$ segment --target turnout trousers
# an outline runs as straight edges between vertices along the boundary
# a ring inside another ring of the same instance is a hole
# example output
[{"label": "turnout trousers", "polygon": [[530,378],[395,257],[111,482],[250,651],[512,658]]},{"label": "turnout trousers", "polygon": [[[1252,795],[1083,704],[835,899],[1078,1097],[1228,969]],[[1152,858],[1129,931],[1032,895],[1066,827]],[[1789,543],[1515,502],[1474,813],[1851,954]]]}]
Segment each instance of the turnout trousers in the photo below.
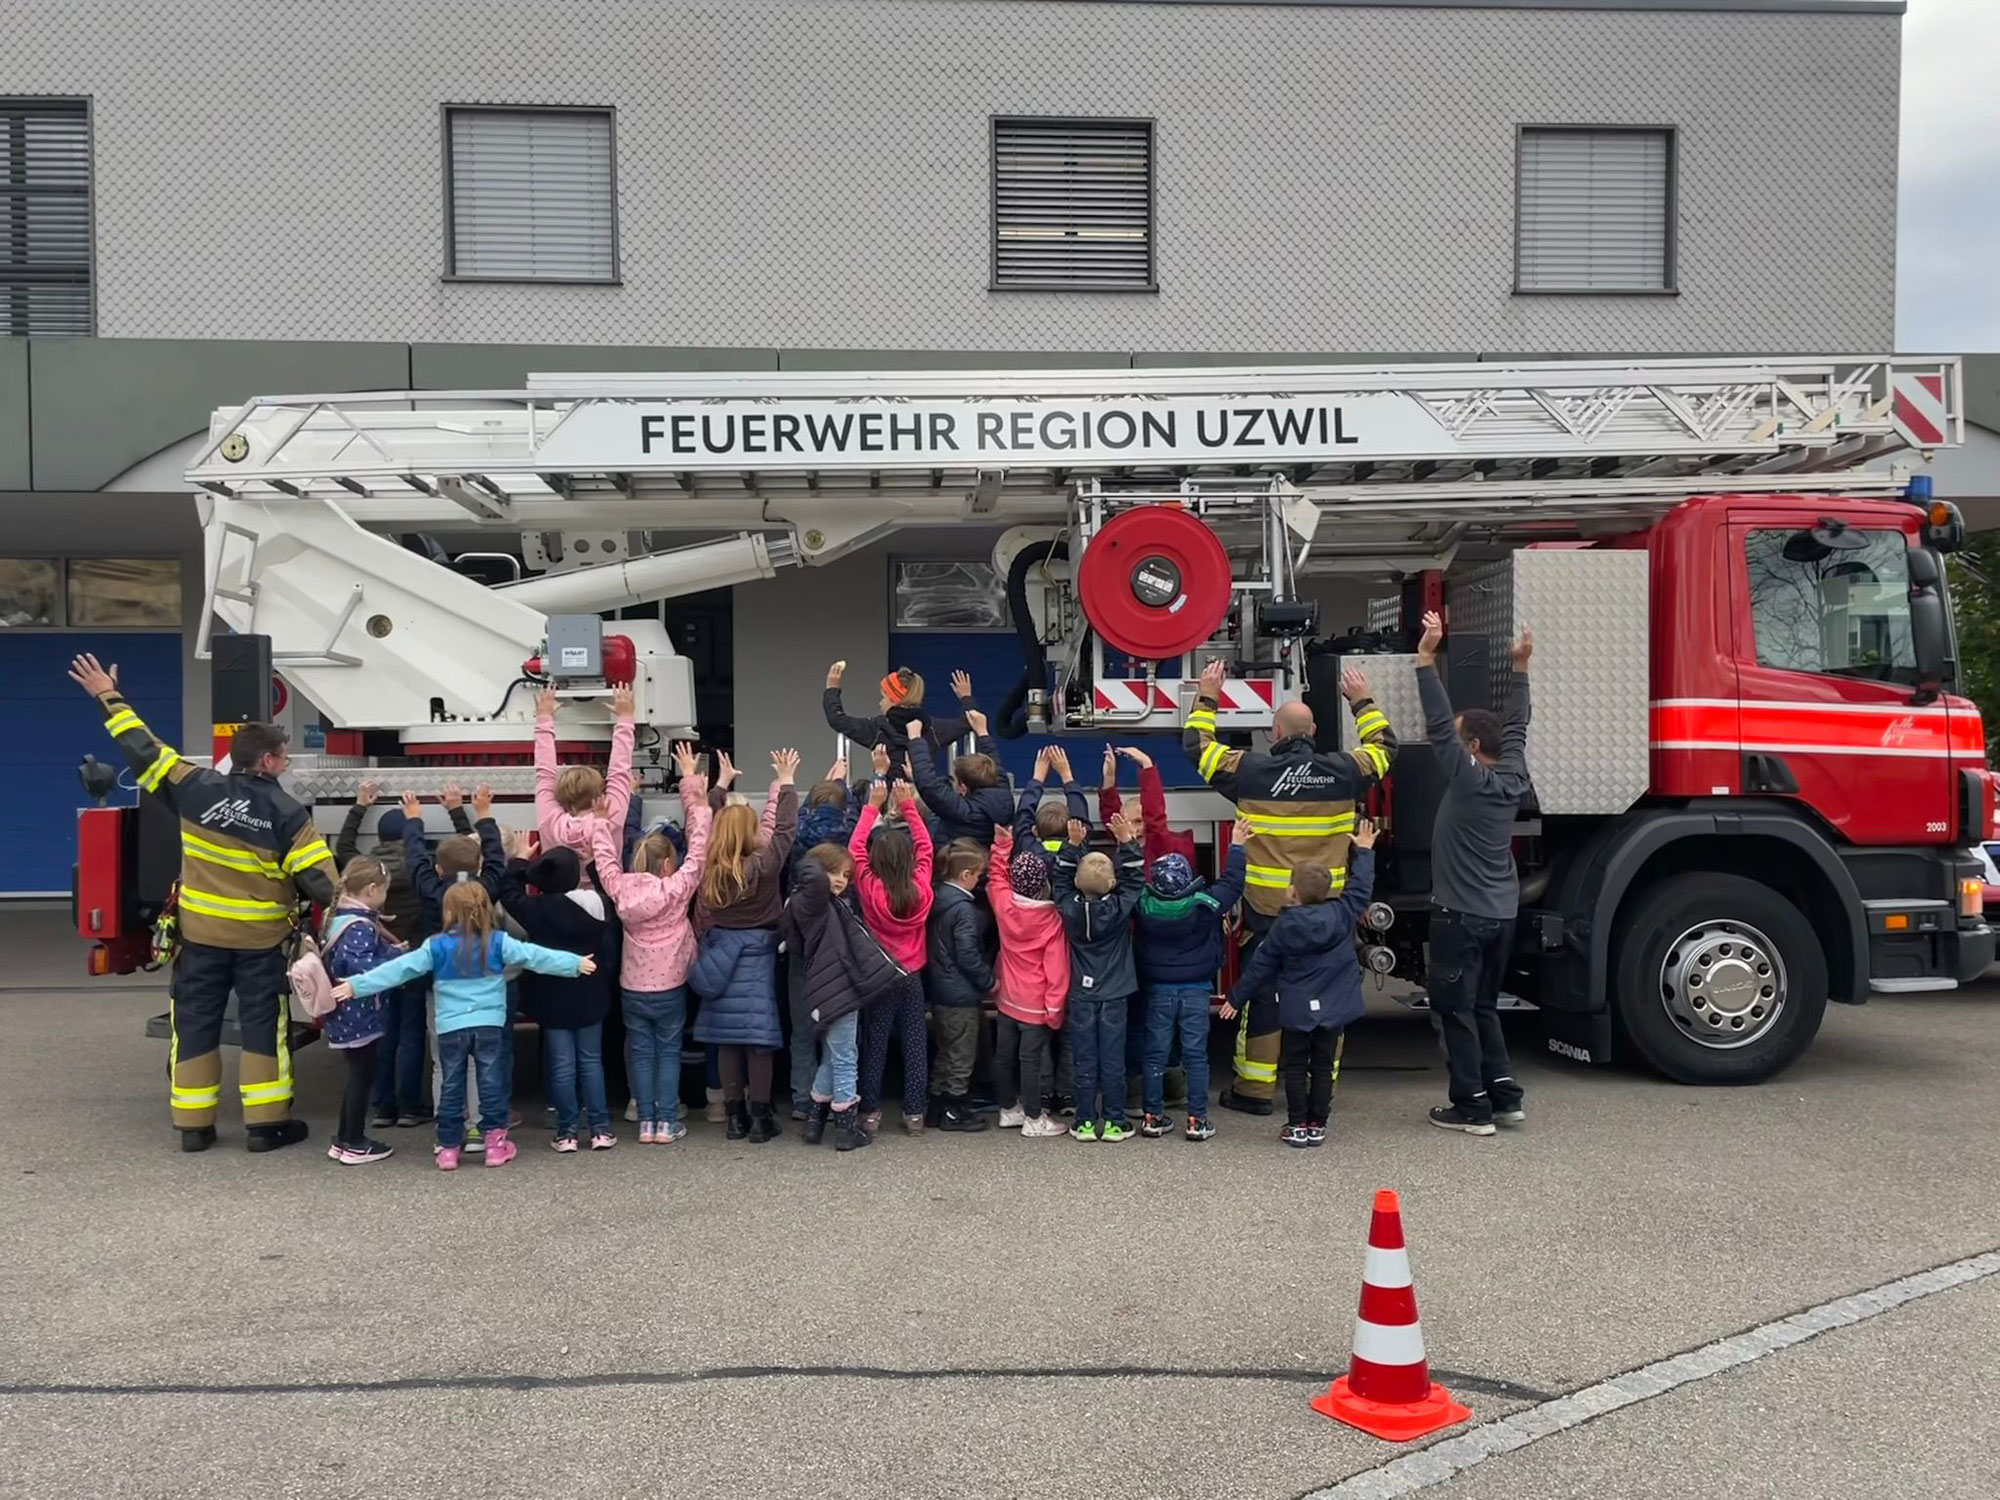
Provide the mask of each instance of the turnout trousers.
[{"label": "turnout trousers", "polygon": [[[1253,1100],[1272,1100],[1275,1096],[1282,1040],[1275,993],[1254,995],[1241,1010],[1233,1056],[1233,1090],[1240,1097]],[[1247,963],[1275,919],[1246,908],[1238,954],[1239,966]]]},{"label": "turnout trousers", "polygon": [[185,1130],[215,1125],[221,1090],[220,1037],[230,995],[236,994],[241,1041],[238,1088],[245,1125],[273,1124],[289,1119],[294,1091],[289,1045],[288,962],[282,947],[238,951],[184,941],[175,963],[171,993],[170,1107],[173,1126]]}]

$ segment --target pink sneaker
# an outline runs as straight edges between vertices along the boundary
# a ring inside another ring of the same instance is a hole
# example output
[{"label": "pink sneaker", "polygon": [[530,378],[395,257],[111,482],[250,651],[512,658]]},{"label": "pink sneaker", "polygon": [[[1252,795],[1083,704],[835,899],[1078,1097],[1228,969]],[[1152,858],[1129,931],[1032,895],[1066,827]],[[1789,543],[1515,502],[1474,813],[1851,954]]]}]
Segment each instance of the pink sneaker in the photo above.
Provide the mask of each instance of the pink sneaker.
[{"label": "pink sneaker", "polygon": [[574,1136],[560,1136],[551,1141],[552,1150],[560,1154],[568,1154],[575,1153],[578,1149],[578,1142]]},{"label": "pink sneaker", "polygon": [[640,1123],[638,1138],[640,1144],[653,1144],[657,1141],[653,1124],[649,1121]]},{"label": "pink sneaker", "polygon": [[436,1155],[436,1165],[440,1171],[454,1171],[459,1168],[461,1153],[460,1148],[454,1146],[441,1148]]},{"label": "pink sneaker", "polygon": [[485,1166],[498,1168],[513,1159],[519,1149],[509,1140],[506,1126],[485,1132]]},{"label": "pink sneaker", "polygon": [[617,1136],[608,1130],[594,1134],[591,1140],[591,1150],[596,1151],[608,1150],[614,1148],[617,1143]]}]

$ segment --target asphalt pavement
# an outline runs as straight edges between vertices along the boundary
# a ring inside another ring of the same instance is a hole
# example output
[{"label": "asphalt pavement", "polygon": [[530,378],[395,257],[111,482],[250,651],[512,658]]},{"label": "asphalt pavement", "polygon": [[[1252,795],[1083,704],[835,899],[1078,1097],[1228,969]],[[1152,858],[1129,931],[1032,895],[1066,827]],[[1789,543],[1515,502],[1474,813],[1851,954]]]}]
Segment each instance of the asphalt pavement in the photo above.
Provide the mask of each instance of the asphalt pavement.
[{"label": "asphalt pavement", "polygon": [[[298,1058],[307,1148],[251,1158],[227,1104],[218,1149],[183,1158],[164,1119],[164,1045],[142,1036],[158,988],[85,981],[52,913],[0,915],[0,1496],[457,1495],[501,1486],[592,1495],[1301,1496],[1403,1452],[1313,1414],[1306,1399],[1346,1363],[1371,1193],[1400,1189],[1432,1365],[1483,1421],[1834,1297],[2000,1245],[2000,1158],[1981,1146],[2000,1049],[2000,985],[1835,1009],[1807,1061],[1760,1089],[1692,1090],[1537,1056],[1532,1017],[1516,1028],[1528,1128],[1479,1141],[1426,1126],[1443,1081],[1424,1022],[1385,1005],[1351,1036],[1329,1147],[1286,1151],[1267,1124],[1222,1113],[1215,1141],[1028,1142],[1011,1133],[884,1139],[857,1157],[782,1140],[754,1148],[697,1123],[686,1142],[559,1157],[531,1124],[516,1163],[437,1174],[424,1131],[390,1132],[395,1159],[351,1170],[323,1158],[340,1066],[321,1046]],[[1994,1494],[1990,1459],[1969,1435],[1989,1430],[2000,1288],[1985,1282],[1911,1305],[1505,1455],[1430,1493],[1605,1496]]]}]

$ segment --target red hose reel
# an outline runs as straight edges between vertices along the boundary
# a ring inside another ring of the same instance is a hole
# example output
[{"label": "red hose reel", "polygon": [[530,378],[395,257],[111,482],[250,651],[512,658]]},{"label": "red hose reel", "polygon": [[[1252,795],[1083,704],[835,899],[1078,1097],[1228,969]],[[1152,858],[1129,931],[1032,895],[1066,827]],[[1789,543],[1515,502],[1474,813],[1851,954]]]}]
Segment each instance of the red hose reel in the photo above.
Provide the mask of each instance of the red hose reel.
[{"label": "red hose reel", "polygon": [[1076,577],[1077,596],[1087,620],[1107,645],[1131,657],[1152,662],[1180,656],[1210,639],[1227,614],[1232,592],[1231,566],[1221,542],[1202,521],[1175,504],[1141,505],[1114,517],[1090,539]]}]

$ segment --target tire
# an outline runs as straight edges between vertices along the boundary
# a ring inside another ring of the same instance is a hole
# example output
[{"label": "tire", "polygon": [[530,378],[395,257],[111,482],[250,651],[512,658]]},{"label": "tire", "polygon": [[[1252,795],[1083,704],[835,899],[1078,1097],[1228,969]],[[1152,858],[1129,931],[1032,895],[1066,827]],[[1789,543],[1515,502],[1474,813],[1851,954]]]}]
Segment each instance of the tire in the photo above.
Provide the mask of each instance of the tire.
[{"label": "tire", "polygon": [[1827,1002],[1827,972],[1820,939],[1802,912],[1772,888],[1742,877],[1718,874],[1688,874],[1668,878],[1637,896],[1618,917],[1614,944],[1612,1012],[1621,1037],[1648,1068],[1685,1085],[1758,1083],[1781,1072],[1802,1056],[1821,1026]]}]

